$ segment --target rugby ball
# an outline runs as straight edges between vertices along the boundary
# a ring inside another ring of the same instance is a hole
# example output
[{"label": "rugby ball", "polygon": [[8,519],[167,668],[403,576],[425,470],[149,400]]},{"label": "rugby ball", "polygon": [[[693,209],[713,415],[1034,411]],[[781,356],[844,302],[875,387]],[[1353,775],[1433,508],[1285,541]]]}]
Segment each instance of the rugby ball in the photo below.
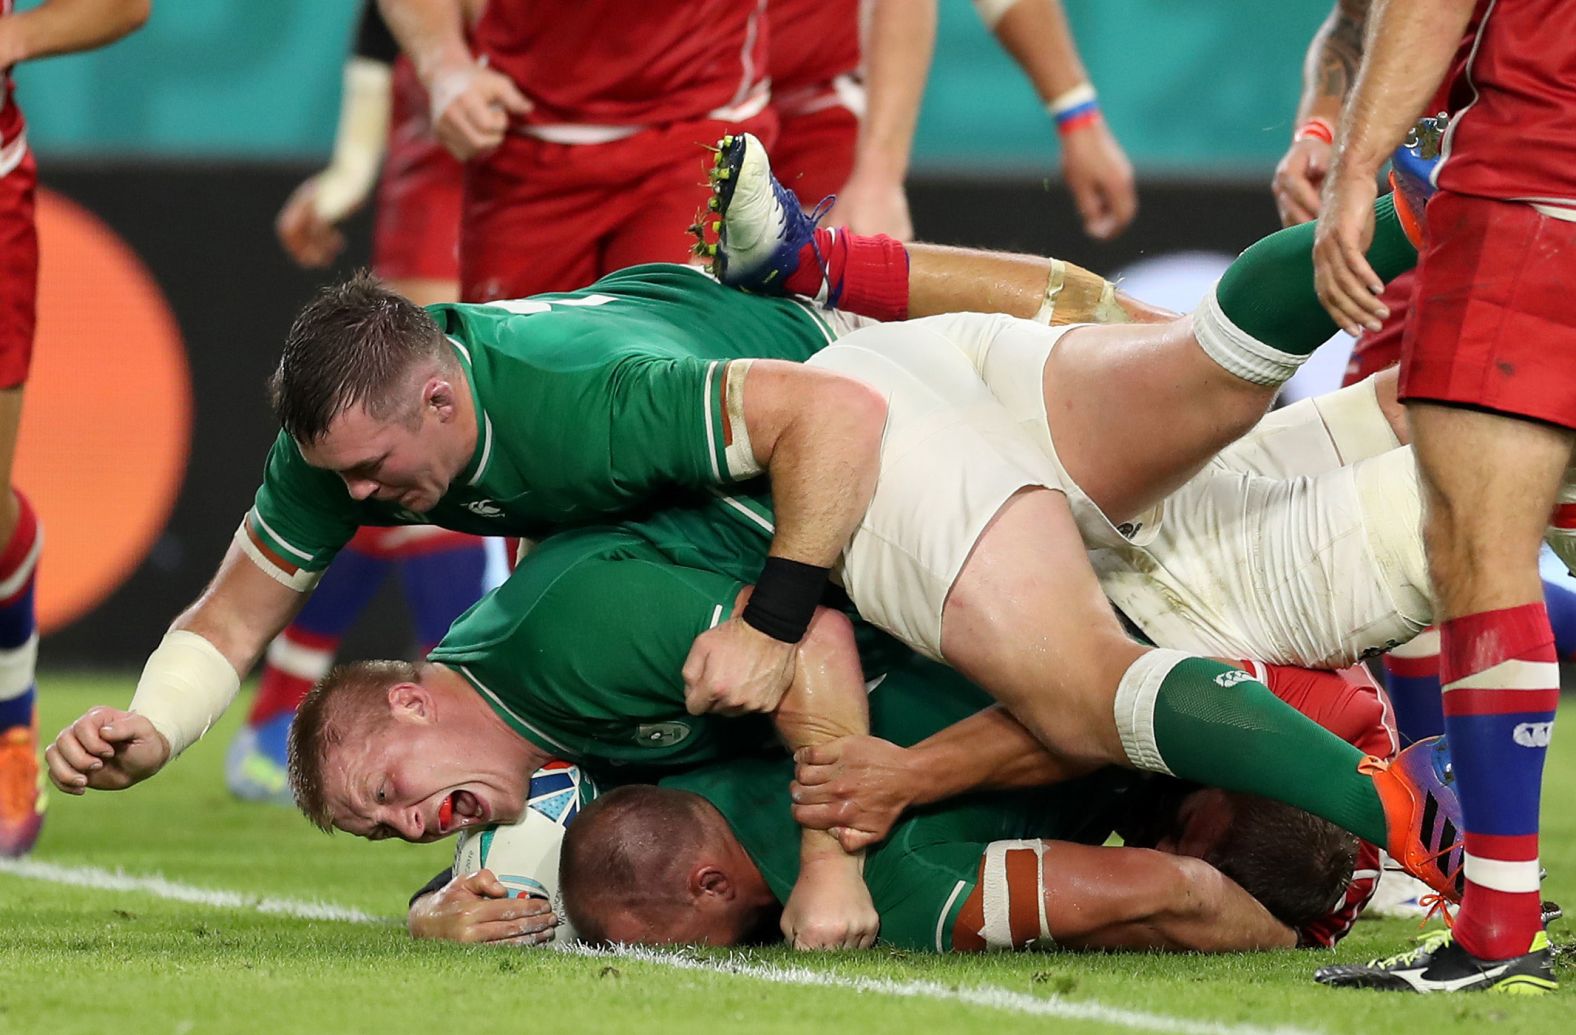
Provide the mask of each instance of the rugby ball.
[{"label": "rugby ball", "polygon": [[483,868],[490,869],[513,897],[538,897],[548,900],[560,921],[551,943],[568,943],[577,937],[567,922],[558,879],[560,851],[567,825],[574,820],[582,806],[595,798],[595,787],[576,765],[554,760],[533,774],[529,786],[526,811],[517,823],[467,829],[460,834],[455,849],[454,870],[457,875],[469,874]]}]

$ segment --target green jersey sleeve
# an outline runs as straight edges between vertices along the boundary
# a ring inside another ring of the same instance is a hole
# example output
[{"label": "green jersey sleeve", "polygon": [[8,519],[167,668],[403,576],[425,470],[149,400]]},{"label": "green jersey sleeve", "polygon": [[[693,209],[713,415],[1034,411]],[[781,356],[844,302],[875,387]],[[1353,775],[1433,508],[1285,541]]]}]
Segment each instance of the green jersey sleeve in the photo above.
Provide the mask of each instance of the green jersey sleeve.
[{"label": "green jersey sleeve", "polygon": [[359,527],[357,505],[335,474],[309,466],[290,437],[281,431],[268,456],[262,484],[246,519],[247,538],[264,560],[290,576],[298,572],[321,572]]},{"label": "green jersey sleeve", "polygon": [[705,359],[688,356],[636,355],[621,359],[609,370],[608,453],[612,477],[621,483],[654,489],[670,483],[701,487],[749,479],[762,473],[749,442],[742,406],[742,384],[752,360]]},{"label": "green jersey sleeve", "polygon": [[568,533],[542,544],[503,585],[457,621],[429,659],[457,670],[507,724],[522,736],[566,759],[596,765],[674,766],[713,759],[771,741],[769,721],[692,715],[686,713],[681,669],[696,636],[730,616],[742,584],[727,577],[652,560],[649,546],[631,537],[604,538],[598,533]]}]

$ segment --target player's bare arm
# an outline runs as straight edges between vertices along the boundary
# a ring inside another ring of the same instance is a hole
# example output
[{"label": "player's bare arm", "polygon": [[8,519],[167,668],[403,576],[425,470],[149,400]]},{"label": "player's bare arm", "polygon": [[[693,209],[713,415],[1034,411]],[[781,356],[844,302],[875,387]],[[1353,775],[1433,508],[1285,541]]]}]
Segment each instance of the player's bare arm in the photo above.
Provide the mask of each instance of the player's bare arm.
[{"label": "player's bare arm", "polygon": [[1056,120],[1061,143],[1063,175],[1088,235],[1099,240],[1112,239],[1124,231],[1136,215],[1138,203],[1132,166],[1095,104],[1095,97],[1060,0],[976,0],[976,6],[1004,49],[1021,68]]},{"label": "player's bare arm", "polygon": [[33,59],[93,49],[113,42],[140,28],[151,14],[152,0],[46,0],[35,7],[0,17],[0,68]]},{"label": "player's bare arm", "polygon": [[744,612],[698,637],[684,667],[686,706],[692,715],[711,711],[768,712],[777,707],[794,674],[794,649],[824,588],[826,573],[840,555],[869,504],[875,485],[887,405],[881,395],[853,378],[786,362],[759,360],[750,365],[743,383],[743,414],[754,456],[770,475],[776,528],[766,567]]},{"label": "player's bare arm", "polygon": [[1080,776],[1095,768],[1089,764],[1064,761],[1050,754],[1006,709],[998,705],[983,710],[906,749],[875,736],[852,736],[795,752],[796,779],[792,792],[795,818],[802,826],[830,830],[847,851],[867,848],[884,840],[905,811],[980,790],[1012,790],[1046,785]]},{"label": "player's bare arm", "polygon": [[1354,335],[1364,328],[1377,332],[1388,311],[1378,299],[1384,284],[1363,255],[1373,235],[1372,205],[1377,193],[1376,174],[1438,87],[1456,51],[1475,5],[1473,0],[1443,0],[1437,4],[1413,0],[1381,0],[1370,17],[1363,60],[1337,132],[1334,159],[1325,184],[1314,251],[1316,285],[1321,302],[1337,324]]},{"label": "player's bare arm", "polygon": [[905,241],[912,239],[913,229],[904,187],[914,131],[933,54],[937,21],[937,0],[875,0],[870,5],[862,48],[866,86],[866,112],[860,123],[852,171],[828,217],[833,225],[845,225],[860,233],[884,233]]},{"label": "player's bare arm", "polygon": [[96,706],[63,730],[45,753],[52,781],[63,791],[79,795],[88,789],[120,790],[146,779],[200,737],[223,712],[238,691],[240,674],[248,672],[267,645],[303,604],[307,593],[288,587],[258,566],[238,543],[232,543],[211,583],[193,605],[175,619],[164,641],[148,660],[129,711]]},{"label": "player's bare arm", "polygon": [[[851,622],[839,612],[823,608],[818,611],[798,648],[793,682],[773,717],[778,733],[790,751],[809,750],[845,737],[869,733],[868,700]],[[785,938],[798,949],[869,948],[877,936],[880,921],[862,877],[863,851],[846,851],[833,834],[806,826],[801,832],[800,875],[783,910],[781,925]]]},{"label": "player's bare arm", "polygon": [[1321,189],[1331,161],[1335,128],[1339,122],[1341,109],[1361,62],[1364,29],[1371,0],[1338,0],[1311,41],[1303,64],[1303,87],[1296,112],[1292,144],[1277,165],[1271,187],[1283,226],[1288,226],[1318,218]]},{"label": "player's bare arm", "polygon": [[[1036,889],[1029,880],[1008,886],[1007,894],[1040,897],[1046,935],[1067,948],[1217,952],[1291,948],[1297,944],[1297,935],[1244,890],[1204,860],[1141,848],[1099,847],[1058,841],[1046,842]],[[985,927],[983,884],[977,888],[960,913],[954,927],[954,949],[987,947],[979,932]]]},{"label": "player's bare arm", "polygon": [[465,43],[465,29],[471,5],[464,0],[377,0],[390,29],[414,64],[418,75],[430,96],[433,128],[443,146],[463,162],[498,148],[507,132],[511,117],[528,113],[533,105],[510,78],[478,62]]}]

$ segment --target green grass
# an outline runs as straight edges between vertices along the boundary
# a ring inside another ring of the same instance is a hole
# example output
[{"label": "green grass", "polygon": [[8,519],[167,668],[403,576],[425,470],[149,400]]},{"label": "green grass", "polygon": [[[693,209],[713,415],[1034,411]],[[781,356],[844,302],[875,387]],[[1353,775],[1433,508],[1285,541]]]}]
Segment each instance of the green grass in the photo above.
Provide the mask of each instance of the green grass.
[{"label": "green grass", "polygon": [[[412,942],[399,922],[408,894],[447,861],[445,846],[374,844],[320,834],[287,810],[235,804],[222,789],[222,754],[241,708],[160,778],[126,793],[54,798],[44,838],[32,858],[41,863],[125,870],[209,889],[330,902],[389,917],[386,925],[323,921],[172,901],[143,893],[68,886],[0,872],[0,1033],[152,1033],[429,1032],[455,1025],[468,1029],[595,1031],[981,1031],[1007,1024],[1092,1032],[1136,1030],[1090,1019],[1028,1016],[970,1003],[836,987],[786,986],[739,974],[688,970],[628,959],[587,959],[531,950],[480,949]],[[934,982],[943,989],[993,988],[1077,1007],[1104,1006],[1200,1023],[1367,1035],[1382,1030],[1565,1032],[1576,974],[1564,967],[1565,990],[1542,1000],[1515,1001],[1485,995],[1423,998],[1324,990],[1308,981],[1313,967],[1332,958],[1328,953],[1285,952],[1215,958],[1052,953],[950,959],[879,951],[809,957],[775,949],[747,954],[754,965],[809,968],[845,977]],[[1576,903],[1576,812],[1565,789],[1576,783],[1576,753],[1558,740],[1550,758],[1543,847],[1550,897]],[[44,679],[43,728],[55,730],[93,703],[122,702],[131,691],[132,680],[57,676]],[[1335,957],[1354,960],[1397,950],[1417,932],[1412,923],[1364,921]],[[699,954],[699,960],[727,960],[727,954]]]}]

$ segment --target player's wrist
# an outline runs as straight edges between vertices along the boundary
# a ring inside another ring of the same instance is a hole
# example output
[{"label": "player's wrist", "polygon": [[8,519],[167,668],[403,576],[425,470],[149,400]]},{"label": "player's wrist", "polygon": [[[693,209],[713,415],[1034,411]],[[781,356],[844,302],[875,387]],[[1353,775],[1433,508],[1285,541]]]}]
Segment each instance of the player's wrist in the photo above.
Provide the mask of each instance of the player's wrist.
[{"label": "player's wrist", "polygon": [[770,555],[741,615],[742,621],[757,631],[785,644],[795,644],[802,640],[819,604],[827,583],[829,568]]},{"label": "player's wrist", "polygon": [[1321,140],[1324,144],[1333,146],[1334,141],[1335,125],[1329,120],[1317,115],[1311,116],[1300,123],[1293,135],[1293,143],[1299,143],[1306,140]]},{"label": "player's wrist", "polygon": [[1088,81],[1084,81],[1050,99],[1046,104],[1046,109],[1053,119],[1059,136],[1065,140],[1081,131],[1101,126],[1104,122],[1096,91]]}]

